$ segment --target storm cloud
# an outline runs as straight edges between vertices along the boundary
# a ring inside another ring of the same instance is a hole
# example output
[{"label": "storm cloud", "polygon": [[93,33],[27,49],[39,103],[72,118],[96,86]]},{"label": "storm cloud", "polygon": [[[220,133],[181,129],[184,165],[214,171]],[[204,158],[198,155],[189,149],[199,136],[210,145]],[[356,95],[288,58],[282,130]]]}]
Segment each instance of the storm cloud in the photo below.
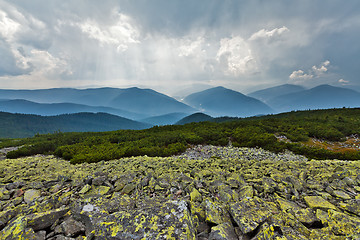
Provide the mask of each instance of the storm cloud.
[{"label": "storm cloud", "polygon": [[344,83],[359,84],[360,48],[358,41],[360,34],[360,2],[356,0],[342,1],[338,0],[270,1],[252,0],[245,1],[191,0],[151,0],[117,1],[113,0],[95,1],[46,1],[0,0],[0,88],[33,88],[111,86],[115,87],[144,86],[158,88],[171,93],[177,87],[197,84],[229,86],[239,90],[251,89],[287,83],[294,83],[309,86],[322,83],[339,84]]}]

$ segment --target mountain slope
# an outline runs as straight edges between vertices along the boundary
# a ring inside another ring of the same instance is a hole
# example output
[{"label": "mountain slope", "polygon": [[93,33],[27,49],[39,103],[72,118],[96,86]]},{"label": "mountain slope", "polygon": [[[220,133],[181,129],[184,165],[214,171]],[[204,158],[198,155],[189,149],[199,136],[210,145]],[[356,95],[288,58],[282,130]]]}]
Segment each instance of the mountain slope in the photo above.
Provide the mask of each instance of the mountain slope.
[{"label": "mountain slope", "polygon": [[267,114],[273,112],[271,108],[264,103],[258,100],[251,97],[245,96],[244,94],[222,87],[216,87],[200,92],[192,94],[188,96],[184,99],[184,102],[195,108],[202,110],[203,112],[212,116],[236,116],[241,117],[252,116],[262,114]]},{"label": "mountain slope", "polygon": [[1,98],[6,99],[22,99],[35,102],[42,103],[60,103],[67,102],[72,103],[83,104],[93,106],[107,106],[109,102],[125,89],[109,88],[80,89],[66,88],[55,88],[53,89],[48,89],[26,90],[12,90],[0,89],[0,94]]},{"label": "mountain slope", "polygon": [[125,110],[147,114],[152,116],[156,116],[176,112],[180,112],[189,113],[195,111],[191,107],[172,98],[166,95],[162,94],[150,89],[130,88],[120,94],[110,102],[109,106]]},{"label": "mountain slope", "polygon": [[29,137],[37,133],[51,133],[56,131],[69,132],[108,131],[122,129],[143,129],[151,127],[151,125],[116,116],[104,113],[84,113],[68,114],[48,117],[44,116],[21,114],[15,114],[3,112],[0,112],[0,138],[6,138]]},{"label": "mountain slope", "polygon": [[97,107],[80,104],[70,103],[37,103],[25,100],[19,99],[14,100],[0,100],[0,111],[14,113],[33,114],[37,115],[48,116],[64,114],[68,114],[84,112],[91,112],[93,113],[102,112],[119,116],[132,119],[138,119],[144,117],[145,115],[134,113],[127,111],[122,110],[108,107]]},{"label": "mountain slope", "polygon": [[193,114],[188,116],[183,118],[183,119],[180,120],[175,124],[179,125],[183,125],[189,123],[195,122],[199,122],[210,121],[214,119],[210,116],[203,113],[195,113]]},{"label": "mountain slope", "polygon": [[298,85],[288,84],[283,84],[285,85],[281,85],[256,91],[248,94],[248,96],[255,98],[262,101],[266,103],[271,99],[282,95],[287,94],[293,93],[306,90],[304,87]]},{"label": "mountain slope", "polygon": [[188,114],[182,113],[172,113],[168,114],[142,119],[140,120],[141,122],[148,123],[154,125],[170,125],[174,124],[187,115]]},{"label": "mountain slope", "polygon": [[286,94],[269,100],[269,105],[278,111],[283,112],[295,110],[318,109],[336,108],[349,107],[360,107],[360,93],[353,90],[344,88],[336,87],[328,85],[321,85],[311,89],[298,92],[290,94]]}]

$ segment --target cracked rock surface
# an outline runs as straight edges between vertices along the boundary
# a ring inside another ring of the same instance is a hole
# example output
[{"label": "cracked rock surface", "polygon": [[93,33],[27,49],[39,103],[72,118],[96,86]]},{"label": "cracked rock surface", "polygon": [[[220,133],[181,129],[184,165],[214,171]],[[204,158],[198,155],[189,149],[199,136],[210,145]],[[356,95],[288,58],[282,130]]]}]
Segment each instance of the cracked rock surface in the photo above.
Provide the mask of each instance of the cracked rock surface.
[{"label": "cracked rock surface", "polygon": [[310,160],[292,153],[276,154],[259,149],[205,146],[195,146],[179,156],[163,158],[157,157],[135,157],[96,163],[72,165],[67,161],[50,156],[39,155],[25,158],[0,160],[0,239],[8,240],[13,239],[68,239],[197,239],[230,240],[271,239],[360,239],[360,161],[318,160]]}]

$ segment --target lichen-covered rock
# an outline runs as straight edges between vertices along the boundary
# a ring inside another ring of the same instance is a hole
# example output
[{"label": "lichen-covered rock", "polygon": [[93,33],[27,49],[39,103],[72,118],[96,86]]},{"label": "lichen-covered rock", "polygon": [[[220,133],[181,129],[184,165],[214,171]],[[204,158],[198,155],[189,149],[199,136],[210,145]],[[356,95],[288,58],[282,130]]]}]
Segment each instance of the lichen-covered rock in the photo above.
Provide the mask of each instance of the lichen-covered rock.
[{"label": "lichen-covered rock", "polygon": [[248,199],[246,198],[236,203],[232,203],[230,206],[230,213],[234,220],[236,222],[243,234],[246,234],[254,230],[270,216],[271,214],[270,208],[269,208],[264,201],[256,197]]},{"label": "lichen-covered rock", "polygon": [[254,195],[254,191],[252,186],[248,185],[244,186],[239,190],[239,196],[240,200],[242,198],[252,198]]},{"label": "lichen-covered rock", "polygon": [[209,240],[238,240],[238,236],[236,234],[234,230],[234,227],[231,225],[232,224],[227,222],[213,227],[211,228],[211,232],[209,236]]},{"label": "lichen-covered rock", "polygon": [[95,239],[175,239],[196,239],[196,233],[191,216],[185,201],[171,201],[159,206],[149,206],[149,208],[126,211],[121,211],[105,216],[93,216],[92,221],[95,231]]},{"label": "lichen-covered rock", "polygon": [[334,190],[333,193],[334,196],[345,200],[350,200],[351,198],[348,194],[343,191],[339,190]]},{"label": "lichen-covered rock", "polygon": [[353,199],[345,203],[340,203],[340,206],[347,211],[356,215],[360,217],[360,199]]},{"label": "lichen-covered rock", "polygon": [[45,229],[49,227],[57,220],[62,217],[70,211],[70,209],[68,208],[63,208],[59,209],[56,209],[51,211],[40,213],[36,213],[26,216],[27,222],[27,226],[32,228],[32,229],[36,231]]},{"label": "lichen-covered rock", "polygon": [[201,202],[202,200],[202,196],[196,188],[193,188],[192,192],[190,194],[191,201],[197,202],[195,201]]},{"label": "lichen-covered rock", "polygon": [[79,191],[80,194],[84,194],[88,192],[90,189],[91,191],[91,185],[87,184]]},{"label": "lichen-covered rock", "polygon": [[323,197],[317,196],[305,196],[304,199],[307,204],[310,208],[317,209],[317,208],[322,209],[334,209],[335,211],[336,207],[334,205],[327,201],[322,198]]},{"label": "lichen-covered rock", "polygon": [[227,212],[219,202],[214,202],[210,199],[208,198],[204,200],[205,209],[206,219],[207,222],[215,224],[219,224],[230,221],[230,218]]},{"label": "lichen-covered rock", "polygon": [[113,193],[113,194],[111,198],[99,198],[94,201],[93,202],[96,207],[101,211],[105,211],[111,214],[118,211],[122,211],[134,209],[135,205],[135,201],[130,197],[126,194],[124,195],[118,192]]},{"label": "lichen-covered rock", "polygon": [[360,218],[350,216],[346,214],[332,210],[329,210],[328,215],[329,213],[329,222],[328,222],[330,230],[336,235],[342,235],[344,236],[360,232]]},{"label": "lichen-covered rock", "polygon": [[7,225],[0,233],[0,239],[5,240],[22,239],[22,236],[24,236],[27,223],[27,221],[26,217],[22,216],[23,217],[18,217],[18,218]]},{"label": "lichen-covered rock", "polygon": [[86,196],[92,196],[97,195],[101,196],[105,195],[110,191],[110,187],[104,186],[92,186],[91,190],[87,192]]},{"label": "lichen-covered rock", "polygon": [[277,197],[276,200],[278,203],[282,211],[287,212],[290,210],[290,211],[294,211],[301,210],[301,207],[297,204],[294,202],[290,201]]},{"label": "lichen-covered rock", "polygon": [[26,191],[24,195],[24,200],[26,203],[30,203],[36,199],[40,197],[41,193],[39,190],[31,189],[30,189]]},{"label": "lichen-covered rock", "polygon": [[127,184],[122,190],[122,193],[126,194],[130,194],[136,187],[136,184],[130,183],[131,184]]},{"label": "lichen-covered rock", "polygon": [[317,218],[315,213],[313,209],[309,208],[305,208],[307,209],[300,209],[292,212],[295,214],[293,214],[297,219],[299,221],[305,225],[305,226],[310,227],[314,225],[315,223],[319,221],[319,219]]},{"label": "lichen-covered rock", "polygon": [[[285,240],[290,238],[285,237],[283,232],[282,231],[280,226],[276,225],[269,225],[269,224],[265,222],[261,227],[260,231],[259,232],[253,240],[270,240],[268,239]],[[301,239],[300,235],[295,238],[297,239]]]},{"label": "lichen-covered rock", "polygon": [[[140,156],[96,163],[87,163],[72,165],[67,161],[50,156],[37,156],[15,159],[3,159],[0,163],[0,239],[45,239],[62,239],[66,240],[93,239],[168,239],[218,239],[234,237],[234,233],[241,239],[358,239],[359,226],[360,184],[360,161],[318,160],[310,160],[290,153],[276,154],[259,149],[205,146],[196,146],[182,155],[164,158]],[[25,201],[24,192],[34,190],[40,193],[36,198]],[[69,209],[66,213],[56,216],[58,209]],[[75,230],[70,227],[79,225]]]},{"label": "lichen-covered rock", "polygon": [[272,179],[268,177],[263,177],[264,193],[271,193],[275,192],[275,191],[277,188],[277,183]]},{"label": "lichen-covered rock", "polygon": [[73,217],[70,217],[62,223],[61,223],[60,227],[61,227],[63,232],[65,236],[69,237],[73,237],[78,235],[81,233],[85,232],[85,227],[83,223],[75,220]]}]

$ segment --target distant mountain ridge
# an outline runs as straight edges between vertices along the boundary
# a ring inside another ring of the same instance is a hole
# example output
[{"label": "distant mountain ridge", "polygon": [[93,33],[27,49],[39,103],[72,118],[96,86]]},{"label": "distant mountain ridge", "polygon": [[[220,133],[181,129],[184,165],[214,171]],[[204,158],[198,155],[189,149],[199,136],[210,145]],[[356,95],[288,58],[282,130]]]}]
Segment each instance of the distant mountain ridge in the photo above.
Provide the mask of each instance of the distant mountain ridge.
[{"label": "distant mountain ridge", "polygon": [[193,93],[184,98],[184,102],[150,89],[143,89],[135,87],[122,89],[118,88],[99,88],[81,89],[65,88],[34,90],[10,90],[0,89],[0,111],[15,113],[36,114],[46,116],[84,112],[91,112],[95,113],[102,112],[138,121],[143,121],[153,125],[166,125],[173,124],[185,117],[197,112],[201,112],[215,118],[223,116],[236,117],[244,117],[264,115],[273,113],[296,110],[348,107],[359,107],[360,100],[359,93],[351,89],[336,87],[328,85],[322,85],[309,89],[294,84],[286,84],[256,91],[247,96],[239,92],[222,87],[216,87]]},{"label": "distant mountain ridge", "polygon": [[153,90],[149,89],[130,88],[120,94],[112,100],[109,104],[110,107],[114,107],[125,110],[135,112],[142,113],[153,116],[166,114],[176,112],[180,112],[191,113],[195,111],[195,109],[164,94],[159,93]]},{"label": "distant mountain ridge", "polygon": [[38,133],[43,134],[48,133],[52,133],[56,131],[67,132],[94,132],[109,131],[123,129],[135,129],[137,130],[151,127],[152,125],[143,123],[120,117],[104,113],[85,113],[67,114],[55,116],[44,116],[25,114],[16,114],[0,112],[0,138],[7,138],[30,137]]},{"label": "distant mountain ridge", "polygon": [[31,101],[19,99],[13,100],[0,100],[0,111],[14,113],[32,114],[44,116],[51,116],[65,114],[69,114],[83,112],[89,112],[96,113],[101,112],[119,116],[131,119],[137,119],[142,118],[147,115],[135,113],[130,112],[114,108],[108,107],[97,107],[80,104],[70,103],[36,103]]},{"label": "distant mountain ridge", "polygon": [[141,89],[136,87],[123,89],[113,88],[78,89],[66,88],[34,90],[8,90],[0,89],[0,98],[9,100],[20,99],[41,103],[71,103],[99,107],[109,107],[114,108],[132,113],[140,114],[142,118],[161,115],[176,112],[192,113],[196,111],[189,106],[166,95],[150,89]]},{"label": "distant mountain ridge", "polygon": [[264,89],[253,92],[248,94],[248,96],[258,99],[266,103],[271,99],[282,95],[287,94],[293,93],[305,90],[307,89],[303,87],[298,85],[288,84],[284,84],[282,85],[281,85]]},{"label": "distant mountain ridge", "polygon": [[195,108],[200,110],[204,113],[216,117],[221,116],[225,116],[244,117],[257,115],[262,114],[268,114],[274,112],[271,108],[264,103],[259,100],[245,95],[239,92],[222,87],[215,87],[207,90],[192,94],[188,96],[184,99],[184,102]]},{"label": "distant mountain ridge", "polygon": [[280,112],[285,112],[295,110],[322,109],[332,108],[353,107],[360,107],[360,93],[351,89],[336,87],[328,85],[322,85],[306,90],[305,90],[294,93],[278,96],[268,101],[269,105],[275,109]]},{"label": "distant mountain ridge", "polygon": [[202,113],[195,113],[190,115],[186,117],[185,117],[177,122],[176,124],[179,125],[183,125],[188,123],[197,122],[212,121],[214,118],[206,114]]},{"label": "distant mountain ridge", "polygon": [[147,118],[139,120],[142,122],[154,125],[170,125],[174,124],[180,120],[181,119],[187,116],[187,114],[183,113],[172,113],[168,114],[157,116]]}]

